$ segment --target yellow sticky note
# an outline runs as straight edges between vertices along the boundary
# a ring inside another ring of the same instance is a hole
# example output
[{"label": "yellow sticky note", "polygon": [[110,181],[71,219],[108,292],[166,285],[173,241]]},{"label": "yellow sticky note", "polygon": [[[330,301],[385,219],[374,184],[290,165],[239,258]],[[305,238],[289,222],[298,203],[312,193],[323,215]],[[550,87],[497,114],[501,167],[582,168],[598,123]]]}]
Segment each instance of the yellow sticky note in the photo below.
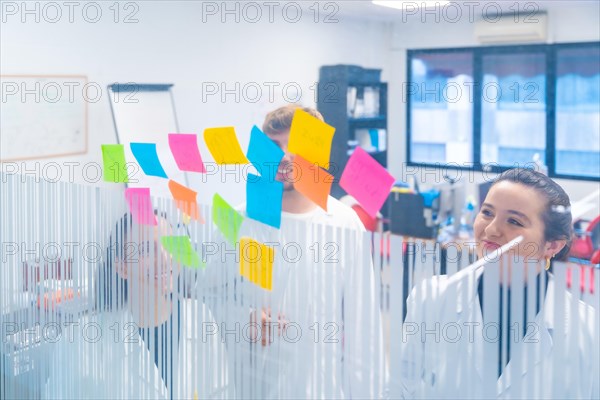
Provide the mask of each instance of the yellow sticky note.
[{"label": "yellow sticky note", "polygon": [[237,139],[235,131],[233,127],[222,127],[218,128],[207,128],[204,132],[204,138],[208,148],[214,159],[219,165],[224,164],[248,164],[249,162],[243,152]]},{"label": "yellow sticky note", "polygon": [[274,248],[263,244],[249,237],[242,237],[240,240],[240,274],[253,283],[267,290],[272,290],[272,275],[274,256]]},{"label": "yellow sticky note", "polygon": [[335,128],[316,118],[301,109],[297,109],[292,120],[288,145],[288,151],[301,156],[312,164],[316,164],[325,169],[329,168],[329,163],[333,136],[335,132]]}]

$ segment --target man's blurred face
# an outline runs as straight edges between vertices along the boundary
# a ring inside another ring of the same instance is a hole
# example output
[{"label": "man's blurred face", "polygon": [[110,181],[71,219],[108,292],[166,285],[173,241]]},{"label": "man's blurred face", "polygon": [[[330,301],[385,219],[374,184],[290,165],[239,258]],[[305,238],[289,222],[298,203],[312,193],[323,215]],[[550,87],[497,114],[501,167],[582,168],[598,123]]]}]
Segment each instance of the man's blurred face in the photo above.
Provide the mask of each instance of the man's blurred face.
[{"label": "man's blurred face", "polygon": [[295,155],[288,152],[289,129],[275,134],[268,134],[266,135],[279,146],[284,153],[284,155],[277,169],[275,179],[278,181],[283,182],[285,191],[295,190],[293,186],[294,178],[293,163]]}]

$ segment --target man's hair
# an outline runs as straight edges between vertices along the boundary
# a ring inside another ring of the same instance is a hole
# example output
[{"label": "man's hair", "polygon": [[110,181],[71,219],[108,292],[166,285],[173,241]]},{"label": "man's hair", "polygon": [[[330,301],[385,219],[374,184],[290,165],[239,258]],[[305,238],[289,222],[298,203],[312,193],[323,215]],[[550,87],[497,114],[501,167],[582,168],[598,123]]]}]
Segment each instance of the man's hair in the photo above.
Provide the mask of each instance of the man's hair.
[{"label": "man's hair", "polygon": [[263,132],[267,134],[278,134],[289,130],[291,127],[293,117],[296,110],[300,109],[324,122],[323,116],[315,109],[307,107],[303,107],[298,105],[286,105],[268,113],[263,124]]}]

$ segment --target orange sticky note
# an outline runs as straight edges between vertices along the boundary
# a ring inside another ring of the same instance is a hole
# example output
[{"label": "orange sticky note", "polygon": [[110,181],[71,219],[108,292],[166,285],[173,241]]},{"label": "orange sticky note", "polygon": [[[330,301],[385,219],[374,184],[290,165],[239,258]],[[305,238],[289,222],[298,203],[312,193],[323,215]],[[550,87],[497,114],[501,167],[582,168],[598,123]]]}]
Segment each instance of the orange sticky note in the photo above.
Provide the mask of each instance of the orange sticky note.
[{"label": "orange sticky note", "polygon": [[240,240],[240,274],[253,283],[267,290],[272,290],[272,275],[274,256],[274,248],[261,243],[249,237],[242,237]]},{"label": "orange sticky note", "polygon": [[218,128],[207,128],[204,132],[204,138],[208,148],[213,157],[218,164],[249,164],[248,160],[242,151],[233,127],[220,127]]},{"label": "orange sticky note", "polygon": [[334,177],[317,165],[312,164],[297,154],[292,164],[293,166],[294,188],[327,212],[327,203]]},{"label": "orange sticky note", "polygon": [[191,218],[200,221],[202,224],[206,221],[201,217],[196,200],[197,192],[194,191],[170,179],[168,185],[172,195],[176,202],[177,207],[187,215]]},{"label": "orange sticky note", "polygon": [[290,130],[288,146],[289,152],[299,155],[314,164],[318,164],[321,168],[328,168],[330,159],[331,147],[333,136],[335,132],[335,128],[316,118],[301,109],[297,109],[294,114]]}]

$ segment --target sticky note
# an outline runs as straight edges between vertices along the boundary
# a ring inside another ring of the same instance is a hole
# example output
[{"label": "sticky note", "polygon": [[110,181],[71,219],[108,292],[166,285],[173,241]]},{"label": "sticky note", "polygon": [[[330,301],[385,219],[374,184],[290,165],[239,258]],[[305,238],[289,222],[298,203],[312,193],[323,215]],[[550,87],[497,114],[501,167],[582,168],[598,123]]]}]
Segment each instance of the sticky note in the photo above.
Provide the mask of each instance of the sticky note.
[{"label": "sticky note", "polygon": [[249,173],[246,188],[247,200],[246,211],[248,217],[273,227],[279,229],[281,224],[281,214],[283,190],[283,183],[276,181],[269,181],[266,177],[262,177]]},{"label": "sticky note", "polygon": [[138,224],[143,225],[157,225],[157,221],[153,209],[150,196],[150,188],[127,188],[125,192],[125,196],[134,221]]},{"label": "sticky note", "polygon": [[179,169],[183,171],[206,173],[206,170],[198,148],[197,137],[195,134],[175,134],[173,133],[168,135],[169,145],[174,158]]},{"label": "sticky note", "polygon": [[213,197],[212,212],[212,217],[215,224],[228,241],[234,246],[238,239],[239,230],[243,220],[243,216],[232,207],[219,195],[215,193]]},{"label": "sticky note", "polygon": [[296,109],[291,125],[288,146],[288,151],[301,156],[313,164],[317,164],[323,168],[328,168],[329,164],[332,140],[335,132],[335,128],[316,118],[301,109]]},{"label": "sticky note", "polygon": [[108,182],[123,183],[129,183],[127,172],[124,150],[124,146],[120,144],[112,144],[110,145],[102,145],[103,171],[104,181]]},{"label": "sticky note", "polygon": [[198,208],[197,199],[197,192],[178,183],[172,180],[169,180],[168,186],[171,193],[176,203],[177,208],[178,208],[183,212],[190,217],[203,223],[205,222],[201,216]]},{"label": "sticky note", "polygon": [[319,167],[318,165],[312,164],[301,156],[297,155],[292,163],[293,171],[294,188],[327,212],[327,203],[331,188],[334,179],[332,175]]},{"label": "sticky note", "polygon": [[191,268],[206,267],[205,263],[201,260],[199,255],[193,250],[190,239],[188,236],[161,236],[161,243],[164,248],[173,258],[175,262]]},{"label": "sticky note", "polygon": [[272,276],[274,256],[274,248],[268,246],[248,237],[242,237],[240,240],[240,252],[239,256],[240,262],[240,274],[246,278],[251,282],[267,290],[272,290]]},{"label": "sticky note", "polygon": [[278,165],[283,157],[284,153],[279,146],[257,127],[253,126],[251,133],[250,141],[247,156],[262,177],[274,182]]},{"label": "sticky note", "polygon": [[147,176],[155,176],[164,178],[168,178],[159,160],[156,149],[156,144],[152,143],[130,143],[131,150],[139,165]]},{"label": "sticky note", "polygon": [[340,185],[346,192],[354,197],[371,217],[375,218],[377,213],[382,207],[390,192],[394,182],[394,177],[372,157],[360,147],[357,147],[348,161],[340,180]]},{"label": "sticky note", "polygon": [[207,128],[204,132],[204,138],[208,148],[213,157],[218,164],[245,164],[250,163],[243,153],[237,138],[233,127],[222,127],[218,128]]}]

